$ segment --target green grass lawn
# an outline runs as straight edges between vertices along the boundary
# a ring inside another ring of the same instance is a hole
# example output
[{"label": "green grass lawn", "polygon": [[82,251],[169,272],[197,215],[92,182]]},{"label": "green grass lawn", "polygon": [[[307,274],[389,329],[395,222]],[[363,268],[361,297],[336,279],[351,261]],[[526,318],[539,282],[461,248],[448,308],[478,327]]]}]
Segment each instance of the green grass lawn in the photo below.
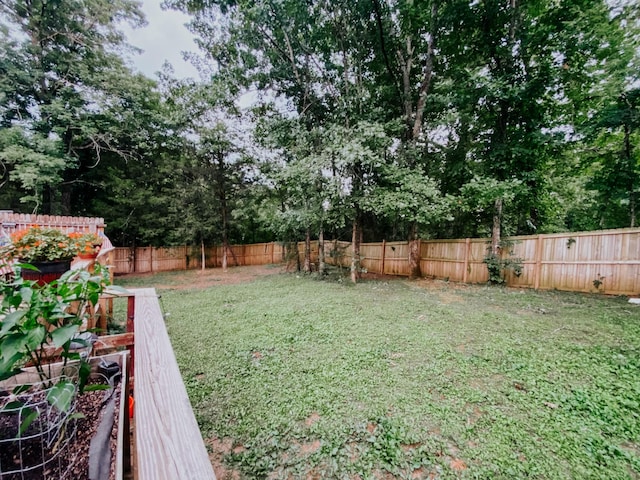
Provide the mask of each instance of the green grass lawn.
[{"label": "green grass lawn", "polygon": [[[621,298],[458,285],[441,282],[371,281],[355,286],[278,273],[249,283],[197,289],[176,289],[163,274],[163,304],[168,313],[168,329],[198,422],[220,468],[241,478],[581,478],[640,478],[640,309]],[[194,272],[176,274],[186,283]],[[153,287],[154,277],[145,277],[142,283]],[[131,279],[117,283],[132,285]]]}]

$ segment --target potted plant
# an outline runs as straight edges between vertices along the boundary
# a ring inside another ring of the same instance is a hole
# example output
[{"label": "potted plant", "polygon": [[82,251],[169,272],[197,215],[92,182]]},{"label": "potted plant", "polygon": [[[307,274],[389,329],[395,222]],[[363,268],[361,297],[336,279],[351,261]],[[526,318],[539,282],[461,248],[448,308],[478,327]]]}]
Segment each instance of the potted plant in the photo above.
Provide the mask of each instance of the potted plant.
[{"label": "potted plant", "polygon": [[102,238],[97,233],[87,233],[71,232],[69,235],[73,240],[77,249],[77,256],[82,259],[95,259],[98,255],[103,242]]},{"label": "potted plant", "polygon": [[[53,282],[40,286],[36,282],[19,278],[12,282],[0,282],[2,301],[0,305],[0,477],[21,478],[65,478],[66,465],[79,417],[74,412],[78,394],[86,390],[86,382],[91,370],[87,358],[82,352],[90,350],[91,343],[86,335],[87,320],[103,291],[119,290],[117,287],[107,287],[108,275],[107,269],[97,265],[94,274],[84,270],[69,271]],[[49,363],[50,359],[62,359],[55,364]]]},{"label": "potted plant", "polygon": [[26,280],[36,280],[39,285],[43,285],[57,278],[70,269],[71,260],[78,254],[78,247],[73,238],[57,229],[33,226],[27,229],[20,230],[11,234],[11,244],[5,246],[0,249],[0,253],[6,261],[20,263],[22,277]]}]

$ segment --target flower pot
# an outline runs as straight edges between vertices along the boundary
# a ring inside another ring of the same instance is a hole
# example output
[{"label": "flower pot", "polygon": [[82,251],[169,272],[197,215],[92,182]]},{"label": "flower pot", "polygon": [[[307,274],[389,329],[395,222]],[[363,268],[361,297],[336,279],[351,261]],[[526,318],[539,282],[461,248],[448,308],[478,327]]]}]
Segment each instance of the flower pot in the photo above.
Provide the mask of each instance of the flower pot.
[{"label": "flower pot", "polygon": [[55,280],[60,278],[62,274],[69,270],[71,265],[71,259],[64,260],[41,262],[21,262],[24,263],[29,263],[38,269],[37,271],[22,268],[21,273],[22,278],[26,280],[35,280],[38,284],[42,286]]},{"label": "flower pot", "polygon": [[96,259],[98,255],[97,251],[96,253],[84,253],[78,254],[78,258],[83,260]]}]

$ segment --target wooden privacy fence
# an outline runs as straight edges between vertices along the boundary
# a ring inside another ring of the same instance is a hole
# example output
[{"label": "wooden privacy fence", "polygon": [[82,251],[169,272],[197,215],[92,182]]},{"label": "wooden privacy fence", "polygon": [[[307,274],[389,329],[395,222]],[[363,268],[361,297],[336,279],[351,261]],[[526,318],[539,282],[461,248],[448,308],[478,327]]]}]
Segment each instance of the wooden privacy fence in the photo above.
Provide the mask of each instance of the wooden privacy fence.
[{"label": "wooden privacy fence", "polygon": [[[173,247],[143,247],[133,248],[119,247],[115,249],[113,259],[114,273],[118,274],[129,273],[144,273],[177,270],[202,269],[202,251],[201,247],[181,246]],[[283,262],[284,247],[280,244],[272,242],[248,245],[231,245],[227,254],[228,266],[262,265]],[[222,267],[223,246],[210,246],[204,248],[206,268]]]},{"label": "wooden privacy fence", "polygon": [[[519,258],[522,262],[522,273],[517,277],[510,269],[506,275],[507,286],[541,289],[552,289],[625,295],[634,295],[640,293],[640,229],[619,229],[602,231],[509,237],[510,249],[503,250],[503,257]],[[466,239],[454,240],[429,240],[420,242],[420,264],[422,276],[468,283],[482,283],[488,281],[488,271],[484,261],[490,239]],[[361,265],[369,272],[405,276],[409,274],[409,247],[407,242],[384,242],[361,244]],[[325,243],[325,257],[328,263],[348,267],[351,260],[351,243],[333,241]]]},{"label": "wooden privacy fence", "polygon": [[[521,276],[515,276],[510,270],[506,276],[507,286],[627,295],[640,294],[640,229],[620,229],[603,231],[511,237],[507,239],[512,245],[510,251],[504,251],[503,256],[520,258],[523,266]],[[428,240],[420,242],[420,264],[422,276],[466,283],[482,283],[488,281],[488,271],[483,261],[490,240],[468,238],[453,240]],[[152,272],[201,268],[201,248],[183,246],[160,248],[117,248],[114,257],[115,273]],[[407,242],[383,242],[361,244],[361,264],[368,272],[405,276],[409,273],[409,247]],[[228,261],[229,266],[280,263],[285,260],[285,247],[277,242],[231,246]],[[351,243],[333,240],[325,242],[325,258],[327,263],[349,267],[351,260]],[[220,267],[222,262],[222,247],[205,247],[205,264],[207,268]],[[311,253],[312,262],[318,262],[318,241],[313,241]],[[301,262],[304,254],[304,242],[299,242],[298,247]]]},{"label": "wooden privacy fence", "polygon": [[73,232],[97,233],[104,232],[105,223],[103,218],[89,217],[56,216],[42,215],[20,214],[9,211],[0,211],[0,223],[6,232],[10,234],[16,231],[24,229],[34,225],[46,228],[56,228],[66,233]]}]

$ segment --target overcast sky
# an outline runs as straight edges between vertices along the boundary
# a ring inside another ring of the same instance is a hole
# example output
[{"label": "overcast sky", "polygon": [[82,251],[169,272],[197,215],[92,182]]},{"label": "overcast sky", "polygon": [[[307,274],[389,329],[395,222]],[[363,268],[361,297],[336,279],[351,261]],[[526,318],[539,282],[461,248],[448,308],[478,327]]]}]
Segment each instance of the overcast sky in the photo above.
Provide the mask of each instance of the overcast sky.
[{"label": "overcast sky", "polygon": [[189,63],[182,59],[181,51],[197,51],[197,47],[193,41],[193,37],[184,25],[188,22],[189,17],[179,12],[171,10],[164,10],[160,8],[161,0],[142,0],[142,9],[147,19],[148,25],[134,30],[125,25],[123,29],[127,36],[129,43],[136,47],[140,48],[145,51],[139,55],[132,55],[131,60],[135,68],[151,78],[156,78],[155,72],[160,71],[163,64],[166,60],[173,65],[176,77],[180,78],[189,77],[198,77],[197,70]]}]

